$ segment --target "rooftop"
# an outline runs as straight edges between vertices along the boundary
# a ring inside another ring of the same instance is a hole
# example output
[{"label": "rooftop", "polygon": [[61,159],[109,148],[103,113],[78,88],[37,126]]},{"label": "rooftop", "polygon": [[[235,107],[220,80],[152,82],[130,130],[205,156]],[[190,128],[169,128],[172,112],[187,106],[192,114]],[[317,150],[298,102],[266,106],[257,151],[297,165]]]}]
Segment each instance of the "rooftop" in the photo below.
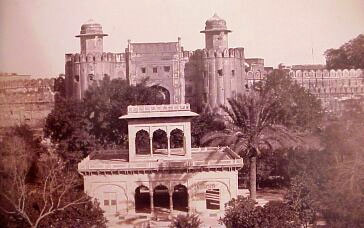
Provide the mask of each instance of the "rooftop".
[{"label": "rooftop", "polygon": [[177,53],[178,51],[178,42],[159,42],[157,43],[132,43],[130,44],[131,46],[129,51],[136,53],[142,54],[157,53]]},{"label": "rooftop", "polygon": [[232,167],[243,167],[243,159],[241,158],[227,147],[207,147],[203,148],[192,148],[192,159],[187,159],[177,153],[172,154],[169,158],[164,153],[156,154],[153,157],[145,156],[146,160],[140,161],[128,162],[128,151],[115,150],[113,151],[103,151],[91,156],[89,156],[80,163],[78,169],[81,172],[106,171],[136,171],[143,170],[190,169]]}]

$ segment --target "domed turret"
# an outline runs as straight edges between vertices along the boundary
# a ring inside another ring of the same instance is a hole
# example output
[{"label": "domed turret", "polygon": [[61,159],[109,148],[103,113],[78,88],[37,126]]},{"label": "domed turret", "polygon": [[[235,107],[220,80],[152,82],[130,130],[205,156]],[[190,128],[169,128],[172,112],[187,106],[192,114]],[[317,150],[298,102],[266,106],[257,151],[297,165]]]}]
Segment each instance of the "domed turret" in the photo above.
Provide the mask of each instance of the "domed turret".
[{"label": "domed turret", "polygon": [[89,20],[81,26],[81,30],[79,35],[75,36],[80,38],[81,48],[81,54],[90,54],[88,53],[94,54],[98,53],[102,54],[103,50],[103,37],[108,35],[104,34],[102,30],[102,26],[98,23],[92,20]]},{"label": "domed turret", "polygon": [[218,31],[231,32],[231,30],[228,30],[226,25],[226,21],[225,20],[221,18],[215,13],[211,18],[206,21],[205,26],[205,30],[201,31],[201,33],[213,32]]},{"label": "domed turret", "polygon": [[78,37],[79,37],[87,35],[94,35],[103,36],[107,36],[107,34],[104,34],[102,30],[102,26],[98,23],[90,19],[81,26],[81,30],[79,35],[75,36]]},{"label": "domed turret", "polygon": [[216,50],[218,49],[223,50],[227,48],[228,48],[228,33],[232,30],[228,30],[226,24],[226,20],[222,19],[215,13],[212,18],[208,19],[205,24],[205,30],[201,31],[201,33],[205,33],[205,41],[206,49],[212,49]]}]

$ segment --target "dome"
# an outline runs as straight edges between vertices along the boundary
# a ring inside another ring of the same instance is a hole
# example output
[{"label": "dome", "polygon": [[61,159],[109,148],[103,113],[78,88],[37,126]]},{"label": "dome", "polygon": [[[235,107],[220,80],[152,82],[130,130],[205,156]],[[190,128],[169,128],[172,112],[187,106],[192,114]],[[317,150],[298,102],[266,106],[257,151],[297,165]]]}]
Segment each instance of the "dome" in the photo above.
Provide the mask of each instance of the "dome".
[{"label": "dome", "polygon": [[92,35],[107,36],[107,34],[103,34],[102,28],[101,24],[98,23],[91,19],[90,19],[81,26],[81,30],[79,35],[75,36],[78,37],[79,37],[87,35]]},{"label": "dome", "polygon": [[207,20],[205,24],[205,30],[201,31],[201,33],[212,32],[216,31],[220,31],[231,32],[231,30],[228,30],[226,25],[226,21],[225,20],[221,18],[215,13],[212,17]]}]

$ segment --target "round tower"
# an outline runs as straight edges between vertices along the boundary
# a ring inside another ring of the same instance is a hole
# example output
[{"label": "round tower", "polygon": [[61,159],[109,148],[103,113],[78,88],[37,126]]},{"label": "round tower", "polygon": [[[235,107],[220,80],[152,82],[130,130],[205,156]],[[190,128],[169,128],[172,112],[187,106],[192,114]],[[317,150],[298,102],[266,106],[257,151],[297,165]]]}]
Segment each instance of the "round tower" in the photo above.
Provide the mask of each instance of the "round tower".
[{"label": "round tower", "polygon": [[232,30],[228,30],[226,25],[226,21],[222,19],[215,13],[212,18],[208,19],[205,24],[205,30],[199,32],[206,34],[205,35],[205,48],[209,50],[209,49],[213,49],[215,50],[219,49],[222,50],[228,48],[228,35],[231,31]]},{"label": "round tower", "polygon": [[204,30],[200,32],[205,34],[206,47],[203,51],[202,58],[202,71],[200,75],[203,77],[202,80],[197,80],[200,84],[199,88],[203,88],[200,95],[203,105],[207,105],[213,109],[218,108],[222,105],[228,105],[228,98],[235,98],[238,93],[242,92],[242,84],[245,72],[244,69],[244,52],[243,48],[228,49],[228,34],[232,31],[227,29],[226,21],[215,14],[214,16],[206,21]]},{"label": "round tower", "polygon": [[98,23],[92,20],[89,20],[81,26],[81,30],[79,35],[76,35],[76,37],[80,38],[81,52],[81,54],[94,54],[98,53],[102,54],[103,52],[103,37],[108,35],[104,34],[102,30],[102,26]]}]

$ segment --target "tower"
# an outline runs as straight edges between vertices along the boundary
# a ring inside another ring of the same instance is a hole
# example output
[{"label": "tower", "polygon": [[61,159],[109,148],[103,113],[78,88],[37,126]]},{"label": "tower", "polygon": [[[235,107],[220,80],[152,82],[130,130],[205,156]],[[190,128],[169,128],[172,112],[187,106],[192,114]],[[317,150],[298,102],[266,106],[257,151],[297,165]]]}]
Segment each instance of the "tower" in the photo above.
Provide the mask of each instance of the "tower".
[{"label": "tower", "polygon": [[199,98],[200,102],[203,102],[202,106],[206,105],[213,109],[218,108],[222,105],[227,105],[230,98],[235,98],[237,94],[243,91],[243,84],[245,76],[244,61],[244,48],[228,48],[228,34],[232,31],[227,29],[226,21],[215,14],[214,16],[206,21],[205,28],[206,29],[200,32],[205,34],[205,48],[200,55],[201,57],[200,77],[196,80],[196,84],[198,84]]},{"label": "tower", "polygon": [[84,55],[90,54],[103,53],[103,37],[108,35],[103,33],[101,25],[92,20],[90,20],[81,26],[81,30],[79,35],[75,36],[79,38],[80,38],[81,54],[86,54]]},{"label": "tower", "polygon": [[205,35],[205,48],[208,50],[212,49],[215,50],[222,50],[228,48],[228,35],[231,31],[232,30],[228,30],[226,25],[226,21],[222,19],[215,13],[212,18],[208,19],[205,24],[205,30],[199,32],[206,34]]}]

